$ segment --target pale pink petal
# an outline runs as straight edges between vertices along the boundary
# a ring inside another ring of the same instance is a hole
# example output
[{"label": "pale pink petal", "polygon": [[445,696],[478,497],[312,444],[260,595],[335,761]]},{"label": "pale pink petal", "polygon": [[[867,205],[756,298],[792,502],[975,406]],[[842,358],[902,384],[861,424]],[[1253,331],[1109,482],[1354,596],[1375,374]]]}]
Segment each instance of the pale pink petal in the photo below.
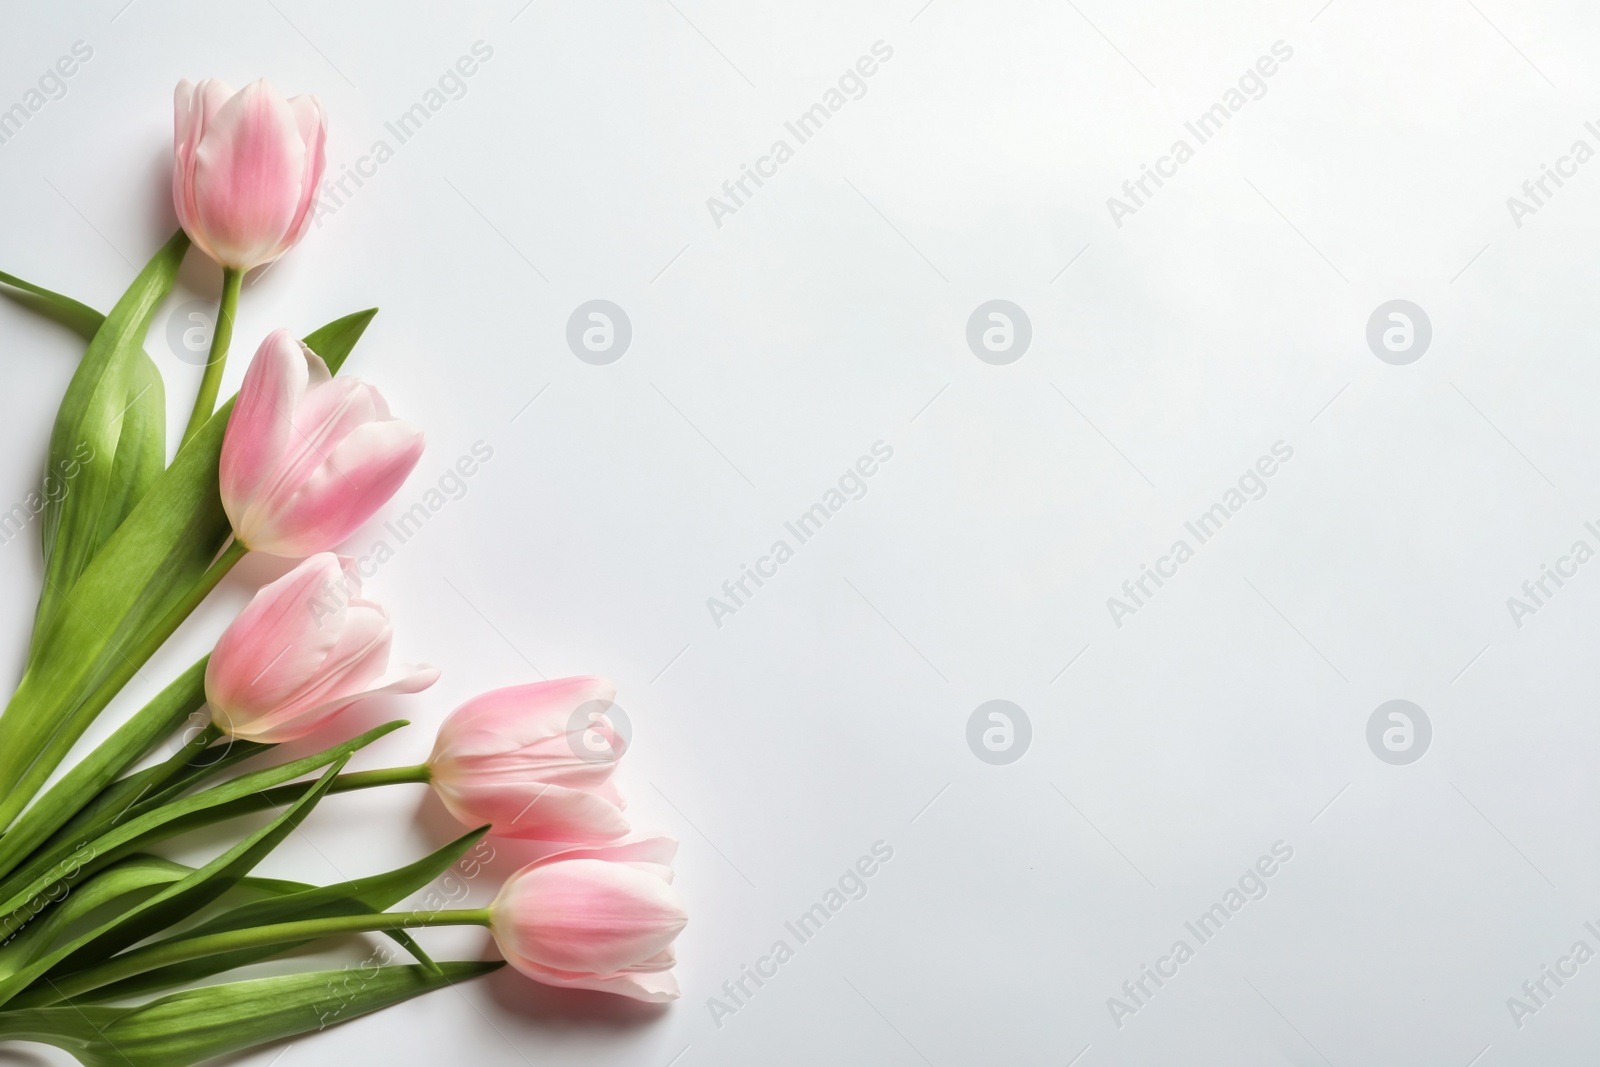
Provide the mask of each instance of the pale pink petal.
[{"label": "pale pink petal", "polygon": [[457,756],[482,756],[516,751],[542,740],[554,738],[565,739],[575,712],[590,705],[597,709],[615,703],[615,687],[608,679],[579,676],[499,689],[473,698],[460,706],[449,716],[451,749]]},{"label": "pale pink petal", "polygon": [[534,782],[510,785],[482,783],[470,777],[446,787],[446,778],[435,770],[434,784],[443,804],[466,826],[492,825],[495,835],[535,841],[588,843],[609,841],[626,835],[631,827],[617,806],[590,791]]},{"label": "pale pink petal", "polygon": [[509,960],[518,971],[542,984],[558,987],[590,990],[615,994],[650,1003],[663,1003],[678,999],[680,991],[676,978],[670,970],[650,971],[628,971],[606,976],[558,971],[526,960]]},{"label": "pale pink petal", "polygon": [[434,683],[439,671],[426,665],[392,669],[387,662],[393,633],[387,614],[376,604],[356,597],[361,588],[352,561],[324,553],[312,556],[282,578],[262,588],[218,640],[207,665],[205,684],[213,721],[230,736],[273,744],[303,736],[357,701],[382,693],[414,693]]},{"label": "pale pink petal", "polygon": [[291,416],[310,386],[317,366],[326,376],[326,367],[318,356],[311,355],[282,328],[268,335],[259,347],[246,372],[226,430],[219,465],[219,480],[224,506],[236,532],[250,545],[249,535],[265,524],[266,516],[249,508],[267,487],[294,432]]},{"label": "pale pink petal", "polygon": [[219,471],[222,502],[237,537],[252,550],[287,557],[305,556],[336,547],[393,495],[418,462],[425,444],[420,430],[392,417],[379,391],[356,379],[333,379],[324,360],[280,329],[265,339],[248,371],[226,428]]},{"label": "pale pink petal", "polygon": [[567,972],[609,975],[624,971],[662,952],[684,927],[688,919],[669,886],[660,879],[623,864],[580,858],[535,865],[512,875],[491,907],[492,928],[502,951],[541,966]]},{"label": "pale pink petal", "polygon": [[326,462],[306,477],[292,497],[282,502],[275,524],[279,532],[275,545],[253,544],[255,548],[277,555],[296,555],[343,542],[398,490],[420,459],[425,444],[421,431],[406,423],[393,419],[359,426],[334,449]]},{"label": "pale pink petal", "polygon": [[290,99],[289,104],[295,115],[302,140],[306,146],[306,163],[302,183],[302,193],[297,215],[275,251],[274,258],[295,245],[301,240],[313,221],[318,192],[325,168],[326,118],[316,97],[298,96]]},{"label": "pale pink petal", "polygon": [[294,740],[314,732],[355,703],[378,695],[408,695],[427,689],[440,678],[440,671],[431,665],[420,664],[398,668],[368,688],[342,696],[334,701],[302,710],[291,717],[272,716],[245,734],[234,734],[245,739],[265,743],[278,743]]},{"label": "pale pink petal", "polygon": [[261,589],[220,638],[207,665],[206,688],[214,713],[236,718],[241,709],[274,706],[290,699],[303,682],[319,668],[339,635],[337,627],[320,627],[311,606],[328,584],[340,582],[344,573],[335,556],[326,553],[311,557],[290,573]]},{"label": "pale pink petal", "polygon": [[192,155],[194,205],[198,224],[211,251],[224,266],[247,269],[266,261],[299,215],[308,146],[302,141],[294,112],[271,85],[259,80],[230,98],[211,118]]},{"label": "pale pink petal", "polygon": [[677,840],[669,835],[655,832],[641,834],[635,837],[598,846],[574,848],[551,854],[538,860],[535,865],[542,865],[568,859],[595,859],[616,862],[642,863],[665,867],[669,867],[676,855],[678,844]]}]

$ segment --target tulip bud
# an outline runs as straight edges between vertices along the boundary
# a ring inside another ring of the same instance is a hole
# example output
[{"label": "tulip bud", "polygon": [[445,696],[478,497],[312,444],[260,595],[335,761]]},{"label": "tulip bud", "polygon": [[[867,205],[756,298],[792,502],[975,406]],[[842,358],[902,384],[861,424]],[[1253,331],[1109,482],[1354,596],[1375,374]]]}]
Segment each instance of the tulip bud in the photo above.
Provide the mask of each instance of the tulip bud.
[{"label": "tulip bud", "polygon": [[678,985],[670,969],[676,964],[672,943],[687,922],[686,912],[670,887],[675,840],[655,834],[629,842],[559,853],[531,864],[510,877],[490,908],[490,926],[502,954],[520,972],[547,985],[606,991],[644,1001],[659,1002],[678,998]]},{"label": "tulip bud", "polygon": [[176,86],[173,195],[178,220],[195,244],[223,267],[244,271],[272,261],[299,242],[312,221],[315,195],[325,167],[326,118],[316,97],[299,96],[286,101],[263,79],[236,93],[226,83],[208,79],[195,86],[185,79]]},{"label": "tulip bud", "polygon": [[265,338],[246,373],[224,437],[219,466],[222,502],[236,535],[249,549],[286,557],[305,556],[333,548],[349,536],[394,494],[416,464],[424,448],[421,430],[392,417],[377,389],[355,378],[332,376],[321,357],[280,329]]},{"label": "tulip bud", "polygon": [[330,553],[309,557],[288,574],[260,590],[219,639],[206,668],[205,691],[215,725],[232,737],[266,743],[290,741],[309,734],[358,700],[380,693],[413,693],[429,687],[440,673],[426,664],[390,670],[388,666],[392,629],[387,612],[378,604],[360,598],[359,576]]},{"label": "tulip bud", "polygon": [[630,828],[620,809],[625,805],[610,777],[625,744],[606,715],[613,705],[614,686],[600,678],[576,677],[501,689],[475,697],[456,709],[442,724],[428,765],[433,786],[450,812],[468,826],[492,825],[493,834],[549,842],[593,844],[625,836]]}]

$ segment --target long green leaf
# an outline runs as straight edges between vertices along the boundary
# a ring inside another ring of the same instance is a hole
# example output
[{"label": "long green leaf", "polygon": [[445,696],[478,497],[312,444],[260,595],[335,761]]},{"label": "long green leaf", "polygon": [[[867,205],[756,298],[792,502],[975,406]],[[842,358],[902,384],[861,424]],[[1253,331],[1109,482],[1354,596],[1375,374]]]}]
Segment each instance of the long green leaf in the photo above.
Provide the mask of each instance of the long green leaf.
[{"label": "long green leaf", "polygon": [[121,427],[112,468],[112,477],[93,542],[94,552],[105,544],[166,467],[166,404],[164,381],[154,363],[141,347],[130,353],[125,385]]},{"label": "long green leaf", "polygon": [[[194,868],[152,855],[134,854],[103,870],[58,900],[44,902],[45,908],[0,945],[0,978],[13,974],[48,950],[60,935],[101,908],[132,893],[171,884],[194,873]],[[243,886],[267,896],[283,896],[302,892],[315,887],[283,880],[251,877],[244,880]]]},{"label": "long green leaf", "polygon": [[[421,860],[385,873],[244,904],[182,933],[153,942],[141,948],[158,948],[221,933],[302,920],[381,912],[425,886],[446,871],[487,832],[487,826],[453,841]],[[87,991],[73,994],[74,1003],[110,1000],[123,1000],[186,984],[292,950],[308,942],[295,941],[221,953],[166,966],[98,988],[83,983],[84,972],[64,975],[60,980],[64,986]],[[433,965],[409,935],[398,929],[390,934],[426,966]],[[61,998],[41,989],[42,997],[30,1005],[53,1003]]]},{"label": "long green leaf", "polygon": [[132,818],[41,870],[32,862],[6,882],[4,900],[0,902],[0,916],[7,916],[62,882],[71,883],[129,853],[192,828],[195,824],[185,819],[272,786],[279,785],[336,762],[342,762],[354,752],[406,723],[397,721],[379,727],[342,744],[290,763],[248,774]]},{"label": "long green leaf", "polygon": [[[181,229],[148,263],[94,335],[67,388],[51,432],[46,471],[46,494],[39,525],[46,572],[35,620],[32,657],[36,657],[57,616],[67,607],[67,594],[94,556],[107,526],[114,529],[129,504],[129,489],[148,486],[150,478],[144,470],[152,444],[139,438],[159,429],[162,439],[153,442],[158,467],[164,455],[164,396],[159,414],[149,400],[154,388],[145,380],[143,340],[156,309],[170,291],[190,242]],[[124,445],[133,456],[118,460]],[[152,363],[147,370],[159,382]]]},{"label": "long green leaf", "polygon": [[[9,976],[39,957],[65,928],[103,906],[138,890],[172,883],[191,871],[181,865],[155,856],[133,855],[106,869],[58,899],[40,902],[47,908],[40,917],[33,918],[7,935],[8,939],[0,950],[0,973]],[[23,914],[11,916],[12,923],[21,923]]]},{"label": "long green leaf", "polygon": [[[0,897],[31,882],[66,859],[83,857],[88,846],[111,831],[165,805],[210,777],[273,746],[250,742],[230,741],[208,748],[209,730],[161,763],[118,780],[106,787],[56,832],[29,854],[24,864],[0,881]],[[272,807],[280,810],[300,795],[298,786],[280,786],[285,792],[272,791],[280,801]],[[23,829],[33,814],[32,808],[10,833]],[[218,805],[231,813],[231,801]],[[215,822],[232,816],[219,814]],[[10,837],[0,837],[0,846]]]},{"label": "long green leaf", "polygon": [[227,1054],[322,1029],[400,1003],[412,997],[487,974],[503,966],[501,961],[465,962],[442,963],[437,973],[416,965],[377,968],[370,973],[355,969],[321,971],[217,985],[181,992],[137,1007],[71,1006],[0,1012],[0,1039],[43,1041],[73,1054],[85,1067],[186,1067]]},{"label": "long green leaf", "polygon": [[20,294],[4,291],[6,296],[63,324],[87,340],[91,340],[104,322],[105,315],[78,301],[0,270],[0,284],[20,290]]},{"label": "long green leaf", "polygon": [[268,824],[202,867],[127,910],[74,937],[0,981],[0,1006],[52,972],[73,970],[93,960],[104,959],[191,914],[231,889],[302,821],[323,795],[343,762],[329,768],[292,807]]}]

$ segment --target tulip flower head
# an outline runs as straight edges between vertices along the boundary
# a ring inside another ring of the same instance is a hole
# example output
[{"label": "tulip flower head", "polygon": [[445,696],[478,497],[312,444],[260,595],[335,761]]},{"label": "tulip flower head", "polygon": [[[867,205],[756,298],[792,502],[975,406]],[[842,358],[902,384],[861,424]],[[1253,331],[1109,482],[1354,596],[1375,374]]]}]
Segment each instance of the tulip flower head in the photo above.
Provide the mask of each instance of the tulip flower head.
[{"label": "tulip flower head", "polygon": [[[379,604],[360,598],[359,576],[331,553],[322,553],[305,560],[287,575],[261,588],[219,639],[206,669],[205,688],[214,723],[230,737],[275,744],[308,735],[358,700],[380,693],[413,693],[431,686],[440,673],[432,666],[388,667],[392,630],[388,614]],[[332,588],[346,591],[330,598]]]},{"label": "tulip flower head", "polygon": [[173,197],[178,220],[195,244],[223,267],[244,271],[272,261],[300,241],[313,219],[314,198],[325,167],[326,120],[319,101],[308,95],[285,100],[266,80],[259,80],[236,93],[224,82],[208,79],[196,85],[184,79],[175,92]]},{"label": "tulip flower head", "polygon": [[522,839],[592,845],[622,837],[629,832],[623,801],[610,777],[626,743],[617,728],[613,686],[602,678],[576,677],[501,689],[474,698],[459,707],[444,721],[428,764],[432,785],[450,812],[468,826],[492,825],[494,834]]},{"label": "tulip flower head", "polygon": [[226,429],[219,466],[222,502],[237,537],[251,550],[293,558],[330,550],[348,537],[394,494],[420,458],[424,446],[422,431],[392,416],[377,389],[353,377],[333,377],[321,357],[280,329],[264,340],[248,369]]},{"label": "tulip flower head", "polygon": [[649,1002],[676,1000],[680,990],[671,969],[675,963],[673,941],[687,923],[687,914],[671,888],[671,862],[677,843],[666,836],[654,835],[616,844],[561,852],[531,864],[510,877],[490,908],[490,928],[502,953],[516,970],[547,985],[606,991]]}]

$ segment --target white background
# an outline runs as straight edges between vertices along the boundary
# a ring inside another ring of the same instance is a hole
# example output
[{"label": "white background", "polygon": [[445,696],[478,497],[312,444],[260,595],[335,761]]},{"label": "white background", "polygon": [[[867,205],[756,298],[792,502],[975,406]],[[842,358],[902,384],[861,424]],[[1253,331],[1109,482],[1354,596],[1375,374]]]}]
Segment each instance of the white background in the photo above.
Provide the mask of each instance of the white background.
[{"label": "white background", "polygon": [[[0,109],[81,39],[94,56],[0,153],[0,266],[107,309],[174,225],[168,195],[172,85],[183,75],[317,93],[331,115],[330,174],[353,164],[479,40],[493,58],[294,252],[246,288],[227,389],[264,333],[384,307],[349,366],[428,432],[429,452],[398,498],[348,545],[361,555],[478,440],[494,457],[367,586],[396,616],[398,654],[444,669],[433,691],[363,711],[340,728],[403,713],[417,724],[362,754],[362,767],[418,761],[447,711],[472,693],[545,676],[608,674],[636,730],[621,776],[637,824],[679,836],[678,884],[693,918],[680,943],[683,999],[665,1010],[540,988],[510,972],[244,1058],[248,1064],[424,1063],[669,1065],[1582,1064],[1600,1047],[1600,962],[1590,962],[1519,1028],[1506,1002],[1600,921],[1595,704],[1600,562],[1583,568],[1518,628],[1506,602],[1600,519],[1600,369],[1593,356],[1600,162],[1590,162],[1518,227],[1505,203],[1600,119],[1594,72],[1600,13],[1576,0],[1307,0],[1303,3],[718,3],[711,0],[356,5],[112,0],[79,7],[9,4],[0,13]],[[324,882],[405,863],[458,829],[418,787],[330,799],[264,870]],[[27,495],[80,341],[3,303],[0,502]],[[894,458],[736,614],[715,625],[706,604],[880,440]],[[1115,625],[1106,604],[1280,440],[1294,456],[1138,613]],[[706,205],[879,40],[893,59],[720,228]],[[714,1021],[709,1003],[879,840],[894,859],[736,1013]],[[1153,963],[1277,841],[1294,858],[1120,1028],[1106,1002]],[[167,376],[174,437],[193,397],[196,358],[167,341],[185,303],[217,294],[218,271],[195,252],[147,344]],[[147,669],[120,714],[197,656],[274,564],[249,561]],[[33,531],[0,548],[6,676],[16,675],[39,574]],[[596,297],[626,309],[634,339],[613,365],[584,364],[564,341],[568,315]],[[1026,309],[1032,346],[1007,367],[980,362],[964,340],[968,315],[996,297]],[[1034,733],[1021,761],[991,767],[967,748],[967,718],[991,698],[1022,706]],[[1367,747],[1368,716],[1397,697],[1424,708],[1434,736],[1422,760],[1391,767]],[[1367,348],[1367,318],[1393,298],[1425,308],[1434,337],[1420,361],[1389,366]],[[1206,145],[1184,130],[1280,40],[1293,55]],[[1119,228],[1105,202],[1182,137],[1196,156]],[[467,959],[489,951],[481,935],[442,931],[427,943]],[[66,1062],[28,1050],[0,1062]]]}]

